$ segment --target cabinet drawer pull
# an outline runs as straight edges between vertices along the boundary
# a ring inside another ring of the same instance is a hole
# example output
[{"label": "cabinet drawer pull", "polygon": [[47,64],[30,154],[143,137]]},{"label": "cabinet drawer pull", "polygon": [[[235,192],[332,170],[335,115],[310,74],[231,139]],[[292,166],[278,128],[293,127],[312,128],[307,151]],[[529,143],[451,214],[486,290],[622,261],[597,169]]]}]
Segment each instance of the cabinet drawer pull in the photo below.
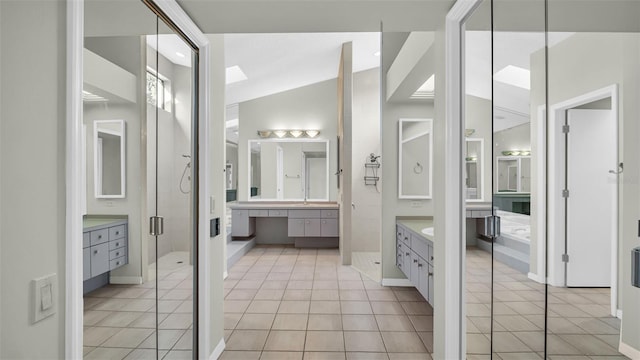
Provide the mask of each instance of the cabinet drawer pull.
[{"label": "cabinet drawer pull", "polygon": [[310,224],[310,221],[308,220],[307,219],[306,224]]},{"label": "cabinet drawer pull", "polygon": [[119,252],[116,252],[116,257],[117,257],[121,254]]},{"label": "cabinet drawer pull", "polygon": [[116,265],[120,265],[120,262],[118,261],[117,260]]},{"label": "cabinet drawer pull", "polygon": [[94,254],[98,254],[99,251],[98,250],[94,250]]},{"label": "cabinet drawer pull", "polygon": [[408,240],[408,237],[404,237],[404,240]]},{"label": "cabinet drawer pull", "polygon": [[322,223],[325,224],[326,224],[326,220],[323,220]]},{"label": "cabinet drawer pull", "polygon": [[414,263],[418,263],[418,260],[416,259],[413,260]]},{"label": "cabinet drawer pull", "polygon": [[430,272],[428,274],[429,277],[433,276],[433,274],[434,273]]},{"label": "cabinet drawer pull", "polygon": [[407,256],[409,256],[411,254],[407,252],[406,255]]},{"label": "cabinet drawer pull", "polygon": [[114,245],[119,246],[119,242],[115,242],[117,243]]},{"label": "cabinet drawer pull", "polygon": [[116,231],[116,235],[119,235],[119,231]]},{"label": "cabinet drawer pull", "polygon": [[98,235],[98,239],[101,239],[102,237],[102,235]]},{"label": "cabinet drawer pull", "polygon": [[419,262],[418,267],[423,267],[423,264],[420,264]]},{"label": "cabinet drawer pull", "polygon": [[398,264],[398,267],[401,267],[402,265],[403,264]]},{"label": "cabinet drawer pull", "polygon": [[434,257],[432,256],[430,258],[433,262]]}]

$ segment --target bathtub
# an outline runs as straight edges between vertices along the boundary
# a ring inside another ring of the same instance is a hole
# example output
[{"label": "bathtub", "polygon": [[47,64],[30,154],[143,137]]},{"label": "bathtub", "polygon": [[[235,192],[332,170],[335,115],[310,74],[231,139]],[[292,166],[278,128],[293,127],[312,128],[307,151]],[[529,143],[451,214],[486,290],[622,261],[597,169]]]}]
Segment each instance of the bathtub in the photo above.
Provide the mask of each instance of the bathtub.
[{"label": "bathtub", "polygon": [[530,216],[521,214],[498,210],[497,214],[500,218],[500,232],[502,237],[507,237],[524,242],[529,243],[530,241]]}]

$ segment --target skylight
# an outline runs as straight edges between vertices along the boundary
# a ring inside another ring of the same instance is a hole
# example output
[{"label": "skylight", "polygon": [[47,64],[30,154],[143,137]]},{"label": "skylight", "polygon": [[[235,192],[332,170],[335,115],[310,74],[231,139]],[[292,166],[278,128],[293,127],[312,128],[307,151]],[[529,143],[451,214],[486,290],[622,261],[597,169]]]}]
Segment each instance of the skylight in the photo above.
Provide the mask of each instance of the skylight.
[{"label": "skylight", "polygon": [[435,85],[435,74],[432,74],[415,92],[409,99],[431,99],[434,97]]},{"label": "skylight", "polygon": [[530,91],[530,71],[526,69],[511,65],[509,65],[494,74],[494,80],[500,82],[525,89]]},{"label": "skylight", "polygon": [[248,79],[244,72],[242,70],[239,66],[235,65],[236,66],[227,67],[226,70],[226,84],[230,84],[246,80]]},{"label": "skylight", "polygon": [[88,102],[104,102],[108,101],[107,99],[101,96],[97,95],[85,90],[83,90],[83,101]]}]

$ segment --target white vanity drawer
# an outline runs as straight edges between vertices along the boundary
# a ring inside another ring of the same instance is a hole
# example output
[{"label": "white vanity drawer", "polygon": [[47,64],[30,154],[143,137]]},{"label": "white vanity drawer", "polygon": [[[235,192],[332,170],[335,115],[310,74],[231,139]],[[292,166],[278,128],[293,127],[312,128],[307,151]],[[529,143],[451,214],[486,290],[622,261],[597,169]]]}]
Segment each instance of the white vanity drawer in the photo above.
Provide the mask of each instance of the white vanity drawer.
[{"label": "white vanity drawer", "polygon": [[297,218],[320,218],[321,216],[321,211],[319,210],[289,210],[288,213],[288,217],[296,219]]},{"label": "white vanity drawer", "polygon": [[124,265],[127,263],[126,258],[127,260],[126,256],[125,256],[111,260],[109,265],[109,270],[112,270],[119,267]]},{"label": "white vanity drawer", "polygon": [[415,235],[411,235],[411,243],[410,247],[415,253],[421,257],[426,260],[429,259],[429,247],[427,241],[426,241],[420,237]]},{"label": "white vanity drawer", "polygon": [[94,277],[103,273],[109,271],[109,257],[108,244],[104,243],[96,246],[91,246],[90,251],[91,277]]},{"label": "white vanity drawer", "polygon": [[338,237],[339,235],[339,230],[338,219],[321,219],[320,222],[320,228],[321,236],[324,237]]},{"label": "white vanity drawer", "polygon": [[287,217],[288,210],[274,209],[269,209],[268,212],[269,217]]},{"label": "white vanity drawer", "polygon": [[124,238],[122,239],[120,239],[112,241],[109,242],[109,249],[110,251],[113,250],[126,246],[127,242],[128,241]]},{"label": "white vanity drawer", "polygon": [[97,245],[108,241],[109,231],[109,229],[102,229],[100,230],[92,231],[90,234],[90,240],[91,246]]},{"label": "white vanity drawer", "polygon": [[110,261],[119,257],[125,256],[127,251],[127,248],[118,248],[120,249],[112,250],[110,251],[109,256]]},{"label": "white vanity drawer", "polygon": [[269,215],[269,210],[265,209],[250,209],[249,212],[249,217],[268,217]]},{"label": "white vanity drawer", "polygon": [[402,241],[404,236],[404,230],[401,226],[397,225],[396,226],[396,237],[398,241]]},{"label": "white vanity drawer", "polygon": [[117,226],[109,228],[109,239],[112,240],[119,239],[125,237],[126,233],[126,230],[125,225],[119,225],[121,226]]},{"label": "white vanity drawer", "polygon": [[333,219],[337,219],[338,217],[338,210],[321,210],[321,218]]}]

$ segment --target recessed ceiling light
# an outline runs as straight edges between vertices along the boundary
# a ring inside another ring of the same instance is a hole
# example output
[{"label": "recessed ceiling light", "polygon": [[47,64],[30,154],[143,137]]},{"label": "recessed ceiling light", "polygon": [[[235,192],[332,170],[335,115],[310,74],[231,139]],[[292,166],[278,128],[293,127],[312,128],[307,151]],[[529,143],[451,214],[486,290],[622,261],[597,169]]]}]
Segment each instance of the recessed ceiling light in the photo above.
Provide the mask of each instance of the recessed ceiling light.
[{"label": "recessed ceiling light", "polygon": [[99,95],[96,95],[88,91],[84,90],[83,91],[83,101],[86,102],[106,102],[109,100]]},{"label": "recessed ceiling light", "polygon": [[380,51],[376,51],[373,55],[377,57],[378,57],[382,54],[381,53]]},{"label": "recessed ceiling light", "polygon": [[242,70],[239,66],[235,65],[236,66],[227,67],[226,70],[226,84],[230,84],[246,80],[248,79],[244,72]]},{"label": "recessed ceiling light", "polygon": [[181,58],[184,58],[185,56],[186,55],[180,52],[176,52],[176,55]]},{"label": "recessed ceiling light", "polygon": [[530,71],[526,69],[511,65],[509,65],[494,74],[494,80],[500,82],[525,89],[530,90]]}]

